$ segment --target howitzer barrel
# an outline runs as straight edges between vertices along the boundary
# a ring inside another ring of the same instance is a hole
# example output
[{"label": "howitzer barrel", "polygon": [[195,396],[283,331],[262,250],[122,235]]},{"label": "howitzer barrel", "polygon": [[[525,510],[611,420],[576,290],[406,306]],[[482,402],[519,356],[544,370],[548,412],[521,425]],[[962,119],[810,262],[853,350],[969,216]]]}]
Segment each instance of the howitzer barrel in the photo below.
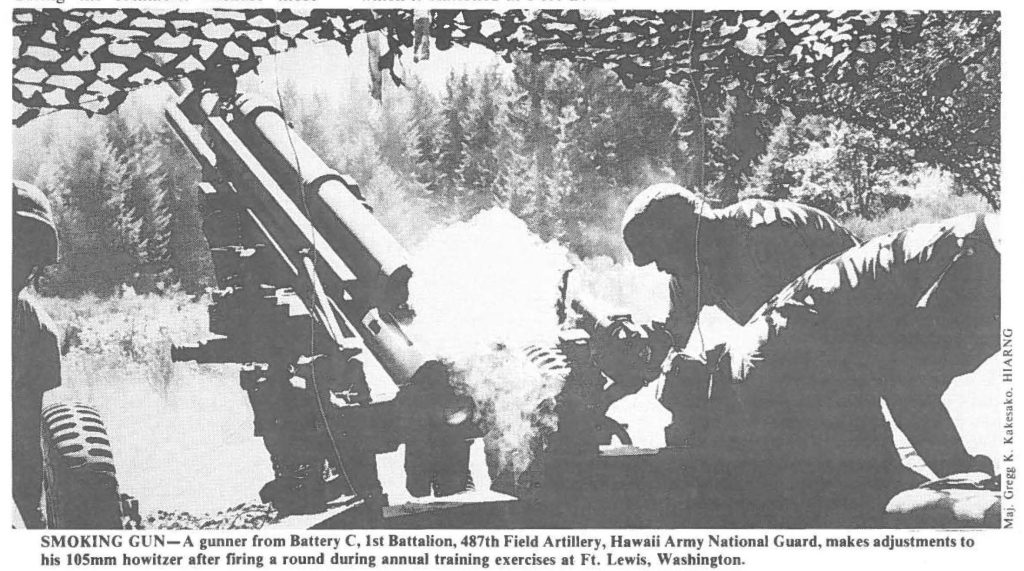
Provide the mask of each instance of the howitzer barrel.
[{"label": "howitzer barrel", "polygon": [[369,305],[380,308],[383,313],[388,313],[407,301],[409,280],[412,274],[406,251],[370,212],[355,184],[332,169],[289,127],[281,110],[277,107],[256,97],[246,96],[238,101],[239,114],[229,123],[248,143],[251,150],[277,182],[310,219],[320,233],[341,256],[363,286]]},{"label": "howitzer barrel", "polygon": [[[363,260],[362,270],[365,276],[369,265],[365,260],[375,252],[354,240],[357,233],[351,233],[348,244],[359,252],[354,258],[352,253],[334,245],[305,214],[304,205],[290,197],[231,124],[218,113],[216,96],[200,93],[184,99],[179,112],[169,111],[166,117],[215,182],[214,186],[231,196],[237,195],[243,218],[264,237],[259,240],[271,251],[277,252],[288,268],[287,286],[301,289],[307,285],[305,258],[312,256],[323,284],[332,300],[331,305],[311,306],[311,314],[337,310],[352,324],[369,349],[397,384],[406,383],[426,360],[383,308],[404,302],[409,272],[407,264],[396,265],[397,256],[404,253],[382,246],[390,263],[376,265],[369,284],[355,272],[345,259]],[[363,217],[368,217],[373,224],[363,224],[362,231],[372,230],[390,238],[365,207],[347,191],[357,223]],[[344,226],[337,217],[331,226]],[[319,315],[322,321],[328,322],[327,315]],[[203,133],[191,126],[198,125]],[[393,268],[388,275],[385,267]]]}]

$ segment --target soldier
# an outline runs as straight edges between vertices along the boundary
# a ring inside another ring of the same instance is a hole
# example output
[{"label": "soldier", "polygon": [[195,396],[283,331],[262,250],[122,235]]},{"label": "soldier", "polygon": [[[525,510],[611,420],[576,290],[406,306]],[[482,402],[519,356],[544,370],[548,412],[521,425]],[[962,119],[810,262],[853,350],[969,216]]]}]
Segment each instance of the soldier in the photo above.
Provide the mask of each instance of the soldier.
[{"label": "soldier", "polygon": [[451,495],[474,489],[469,465],[470,455],[470,443],[468,439],[479,435],[470,421],[473,413],[473,403],[468,397],[456,395],[449,384],[449,366],[439,361],[431,361],[420,368],[415,377],[397,398],[406,447],[405,454],[406,487],[414,497],[424,497],[433,494],[438,497]]},{"label": "soldier", "polygon": [[[677,343],[684,347],[691,336],[701,308],[715,305],[739,324],[745,323],[757,309],[784,286],[811,266],[856,244],[855,238],[834,219],[822,211],[795,203],[758,200],[746,200],[725,208],[713,209],[699,196],[675,184],[658,184],[645,189],[628,207],[623,220],[623,237],[636,265],[643,266],[653,262],[661,271],[670,274],[670,306],[667,327]],[[674,423],[665,431],[668,445],[689,444],[689,431],[681,426],[688,421],[683,411],[687,398],[674,375],[668,375],[661,401],[674,415]]]},{"label": "soldier", "polygon": [[12,398],[13,497],[23,522],[29,528],[43,528],[39,505],[43,472],[40,433],[42,401],[44,392],[61,385],[60,356],[55,330],[45,312],[24,291],[34,280],[41,268],[56,261],[58,250],[57,233],[48,199],[40,190],[24,182],[14,181],[13,269]]},{"label": "soldier", "polygon": [[919,479],[901,465],[880,403],[883,398],[897,424],[929,467],[941,477],[972,472],[994,473],[990,458],[969,454],[940,398],[954,378],[971,372],[999,349],[1000,256],[993,232],[994,215],[967,215],[881,236],[815,266],[783,289],[731,340],[710,388],[712,413],[706,440],[704,468],[720,496],[728,505],[743,506],[744,524],[829,526],[878,525],[892,495]]}]

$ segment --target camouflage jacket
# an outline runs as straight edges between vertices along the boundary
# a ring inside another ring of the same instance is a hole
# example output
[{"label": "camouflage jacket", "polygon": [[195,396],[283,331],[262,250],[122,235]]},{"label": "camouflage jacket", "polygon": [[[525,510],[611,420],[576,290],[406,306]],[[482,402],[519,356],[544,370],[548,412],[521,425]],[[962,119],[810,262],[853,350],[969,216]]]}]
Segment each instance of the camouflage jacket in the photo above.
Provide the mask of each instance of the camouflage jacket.
[{"label": "camouflage jacket", "polygon": [[[698,233],[698,239],[716,240],[716,233],[723,232],[729,233],[729,239],[722,241],[725,246],[712,249],[714,256],[701,255],[699,283],[699,306],[717,306],[739,324],[745,323],[756,310],[788,283],[810,267],[855,245],[857,240],[833,218],[818,209],[794,203],[750,199],[711,212],[711,220],[702,221],[709,231]],[[670,307],[668,326],[677,341],[685,346],[698,316],[698,275],[673,275],[670,281]]]},{"label": "camouflage jacket", "polygon": [[729,345],[728,356],[733,382],[747,381],[760,361],[788,351],[814,351],[806,346],[810,342],[836,356],[848,354],[864,367],[900,362],[916,368],[936,366],[933,362],[915,362],[914,355],[928,355],[927,361],[944,361],[969,371],[997,349],[1000,309],[1000,257],[997,240],[993,239],[995,215],[969,214],[935,223],[922,224],[878,237],[810,268],[760,308]]}]

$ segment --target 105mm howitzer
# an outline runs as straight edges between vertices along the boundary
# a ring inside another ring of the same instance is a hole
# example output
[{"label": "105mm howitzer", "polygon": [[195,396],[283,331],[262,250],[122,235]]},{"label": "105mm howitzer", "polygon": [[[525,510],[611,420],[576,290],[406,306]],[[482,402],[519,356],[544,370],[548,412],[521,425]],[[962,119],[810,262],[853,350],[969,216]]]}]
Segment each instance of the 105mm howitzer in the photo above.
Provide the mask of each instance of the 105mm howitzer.
[{"label": "105mm howitzer", "polygon": [[[471,488],[468,439],[479,435],[473,401],[452,389],[447,364],[423,354],[402,328],[397,315],[407,314],[408,287],[413,274],[406,252],[374,217],[355,182],[329,168],[290,128],[281,109],[257,98],[192,90],[178,84],[179,100],[166,111],[167,120],[202,167],[203,181],[199,186],[204,231],[210,244],[218,282],[209,311],[210,331],[218,337],[196,346],[172,348],[172,359],[241,364],[240,381],[254,412],[255,435],[262,437],[271,457],[275,477],[260,493],[285,513],[321,511],[328,501],[347,495],[361,500],[377,516],[387,501],[377,474],[376,455],[405,446],[406,487],[413,496],[450,495]],[[557,347],[528,347],[525,354],[543,369],[554,369],[566,379],[556,406],[560,428],[546,439],[538,453],[543,459],[548,501],[580,487],[569,474],[599,457],[599,448],[617,438],[621,444],[632,444],[626,429],[606,416],[610,404],[657,378],[673,341],[663,326],[640,327],[625,316],[607,315],[592,302],[563,296],[558,312],[563,319],[569,307],[577,318],[565,327]],[[371,399],[364,360],[368,352],[398,387],[397,397],[382,401]],[[527,499],[536,497],[532,476],[491,472],[494,488]],[[506,525],[537,525],[538,510],[525,510]],[[501,525],[502,519],[489,519],[473,525]]]},{"label": "105mm howitzer", "polygon": [[[173,360],[241,363],[240,380],[254,411],[255,434],[262,437],[271,456],[275,477],[260,493],[285,513],[319,511],[329,499],[348,494],[375,508],[387,504],[376,472],[376,455],[405,444],[406,486],[414,496],[446,495],[465,490],[470,485],[467,438],[474,434],[472,402],[451,390],[446,365],[423,355],[402,329],[395,314],[406,305],[411,272],[405,251],[374,217],[354,181],[329,168],[291,129],[279,107],[247,96],[224,97],[176,84],[179,100],[166,111],[166,118],[202,168],[203,181],[199,186],[205,233],[210,245],[218,283],[210,310],[210,331],[219,337],[196,346],[172,348]],[[399,388],[395,399],[376,403],[371,399],[363,360],[367,351]]]}]

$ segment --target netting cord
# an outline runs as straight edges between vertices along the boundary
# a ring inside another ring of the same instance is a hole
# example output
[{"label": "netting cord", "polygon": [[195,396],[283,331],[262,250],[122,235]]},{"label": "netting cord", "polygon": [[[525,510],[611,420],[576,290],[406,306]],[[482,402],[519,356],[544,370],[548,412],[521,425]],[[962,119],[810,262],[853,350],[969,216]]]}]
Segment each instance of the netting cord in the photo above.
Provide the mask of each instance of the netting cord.
[{"label": "netting cord", "polygon": [[[312,240],[312,251],[310,255],[314,270],[318,261],[318,252],[316,238],[318,234],[313,224],[307,198],[307,190],[301,171],[301,166],[286,112],[281,91],[279,66],[277,54],[273,54],[275,90],[279,108],[286,126],[286,132],[289,144],[291,148],[296,167],[299,191],[306,217],[309,220]],[[340,473],[352,494],[360,495],[352,484],[344,464],[338,443],[328,420],[323,400],[316,377],[316,365],[310,367],[310,378],[316,401],[319,414],[330,443]],[[316,322],[311,318],[310,323],[310,355],[315,354],[315,346]],[[325,312],[332,311],[331,307],[327,306],[321,309]],[[316,280],[311,274],[310,279]]]},{"label": "netting cord", "polygon": [[[702,270],[700,256],[700,233],[705,203],[703,196],[705,189],[706,132],[706,120],[701,93],[700,84],[696,77],[697,70],[691,70],[689,77],[698,116],[699,124],[698,133],[699,137],[700,159],[698,163],[698,178],[697,182],[698,190],[697,197],[698,201],[694,234],[694,249],[693,253],[696,278],[695,315],[694,322],[700,344],[701,357],[706,359],[706,343],[701,324],[701,312],[703,307],[702,290]],[[697,48],[695,40],[696,11],[691,11],[690,18],[690,62],[695,61],[695,52]],[[713,375],[709,370],[707,398],[710,401],[713,391]]]}]

